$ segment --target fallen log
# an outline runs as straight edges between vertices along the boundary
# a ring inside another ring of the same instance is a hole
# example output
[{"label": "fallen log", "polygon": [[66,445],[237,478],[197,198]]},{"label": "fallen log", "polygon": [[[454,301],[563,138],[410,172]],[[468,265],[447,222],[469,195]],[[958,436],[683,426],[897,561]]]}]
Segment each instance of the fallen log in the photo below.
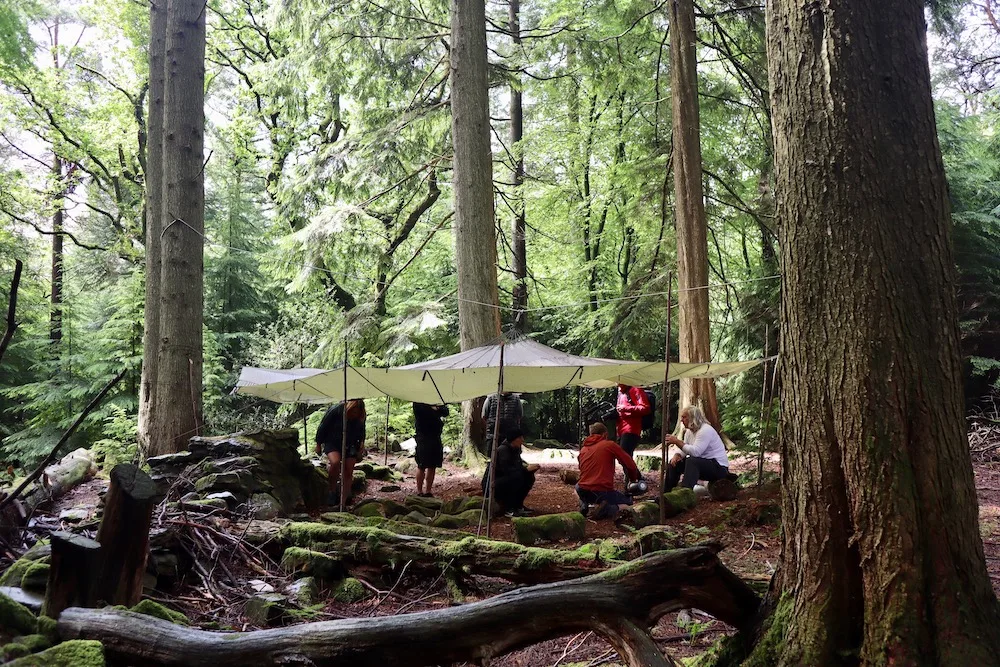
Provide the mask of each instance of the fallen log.
[{"label": "fallen log", "polygon": [[647,631],[662,615],[681,608],[696,607],[742,630],[748,630],[760,601],[750,588],[720,563],[711,549],[699,547],[653,554],[602,573],[577,580],[518,589],[484,601],[441,610],[394,616],[328,621],[246,633],[220,633],[196,630],[126,611],[69,608],[58,619],[57,631],[64,640],[83,638],[102,641],[109,664],[139,664],[153,666],[224,667],[231,665],[273,665],[306,664],[324,667],[336,665],[414,667],[469,661],[482,663],[501,655],[548,639],[591,630],[601,635],[615,648],[630,667],[663,667],[674,663],[662,655]]}]

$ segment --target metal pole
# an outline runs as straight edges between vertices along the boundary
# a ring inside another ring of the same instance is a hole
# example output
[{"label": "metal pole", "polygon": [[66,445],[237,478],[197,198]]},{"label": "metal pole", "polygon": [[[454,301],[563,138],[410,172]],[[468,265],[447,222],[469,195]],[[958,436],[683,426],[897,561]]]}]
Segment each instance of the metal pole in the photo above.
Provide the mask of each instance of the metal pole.
[{"label": "metal pole", "polygon": [[764,447],[765,439],[765,430],[764,426],[765,418],[765,409],[767,398],[767,360],[769,348],[769,326],[765,323],[764,357],[764,361],[762,365],[762,380],[761,415],[760,421],[761,427],[757,467],[757,486],[761,485],[763,481]]},{"label": "metal pole", "polygon": [[577,403],[578,415],[578,435],[579,441],[581,445],[585,437],[585,428],[582,401],[583,388],[581,384],[578,388],[578,399]]},{"label": "metal pole", "polygon": [[343,377],[343,386],[344,390],[342,418],[342,431],[340,473],[340,491],[339,508],[342,513],[345,508],[344,500],[347,481],[345,478],[346,474],[347,434],[348,364],[348,343],[345,337],[344,346]]},{"label": "metal pole", "polygon": [[497,418],[496,416],[493,438],[493,445],[489,465],[489,492],[486,502],[487,508],[486,537],[490,538],[490,530],[495,494],[495,471],[499,434],[501,419],[501,407],[499,403],[503,389],[504,361],[504,350],[505,344],[501,341],[500,346],[499,370],[497,396]]},{"label": "metal pole", "polygon": [[386,407],[385,437],[384,465],[388,466],[389,433],[388,435],[390,413],[390,407],[391,397],[386,395],[387,402]]},{"label": "metal pole", "polygon": [[664,525],[666,518],[666,509],[663,497],[666,476],[667,460],[667,443],[666,436],[670,432],[668,426],[669,405],[672,387],[669,380],[670,358],[670,343],[672,323],[672,285],[673,275],[671,271],[668,276],[667,323],[665,337],[665,368],[663,384],[661,391],[661,455],[659,495],[659,523]]}]

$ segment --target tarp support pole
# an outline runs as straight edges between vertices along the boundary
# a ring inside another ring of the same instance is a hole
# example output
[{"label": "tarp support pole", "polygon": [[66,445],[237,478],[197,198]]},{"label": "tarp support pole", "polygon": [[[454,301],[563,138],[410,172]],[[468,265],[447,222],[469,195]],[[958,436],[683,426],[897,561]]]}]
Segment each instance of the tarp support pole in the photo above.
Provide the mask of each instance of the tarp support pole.
[{"label": "tarp support pole", "polygon": [[667,459],[667,442],[666,437],[669,432],[668,423],[669,408],[672,386],[669,381],[670,359],[670,343],[672,323],[672,290],[673,272],[668,273],[667,320],[665,338],[665,367],[663,384],[661,390],[661,454],[660,479],[658,495],[659,507],[659,524],[664,524],[666,520],[666,506],[663,498],[667,467],[669,463]]},{"label": "tarp support pole", "polygon": [[348,365],[348,342],[345,336],[344,345],[343,382],[344,393],[343,402],[342,429],[342,434],[340,464],[340,489],[339,508],[340,512],[344,512],[345,508],[345,491],[348,487],[346,486],[347,482],[345,478],[346,474],[347,435]]},{"label": "tarp support pole", "polygon": [[499,367],[496,410],[497,414],[494,426],[493,440],[488,471],[489,476],[488,495],[485,502],[486,508],[486,537],[490,538],[490,531],[495,490],[495,470],[497,454],[501,416],[499,401],[500,401],[504,383],[504,354],[505,344],[501,340],[499,356]]},{"label": "tarp support pole", "polygon": [[391,397],[387,395],[386,398],[386,415],[384,439],[384,465],[388,465],[389,435],[390,405]]}]

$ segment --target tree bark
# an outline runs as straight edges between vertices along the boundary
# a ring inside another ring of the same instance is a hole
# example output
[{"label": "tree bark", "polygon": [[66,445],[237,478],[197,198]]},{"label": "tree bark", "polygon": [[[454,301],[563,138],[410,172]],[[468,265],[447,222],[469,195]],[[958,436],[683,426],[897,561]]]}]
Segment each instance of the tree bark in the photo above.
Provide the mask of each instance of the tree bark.
[{"label": "tree bark", "polygon": [[[514,73],[510,89],[510,112],[511,120],[510,143],[514,161],[513,168],[513,193],[512,200],[515,210],[512,222],[512,269],[514,281],[512,304],[514,329],[523,333],[527,331],[528,325],[526,308],[528,300],[526,251],[526,220],[522,189],[524,177],[524,160],[521,142],[523,138],[523,107],[520,77]],[[509,27],[512,37],[515,51],[519,50],[521,44],[520,27],[520,0],[509,0]]]},{"label": "tree bark", "polygon": [[16,314],[17,298],[21,276],[23,269],[23,263],[20,259],[16,259],[9,294],[9,300],[6,321],[5,332],[0,342],[0,359],[1,361],[13,337],[18,325],[16,318]]},{"label": "tree bark", "polygon": [[[452,0],[450,64],[452,131],[454,155],[453,183],[455,206],[454,230],[457,274],[460,345],[465,350],[495,341],[500,335],[499,303],[496,270],[497,259],[493,191],[487,68],[485,0]],[[474,438],[479,417],[467,400],[463,405],[463,455],[466,460],[473,461],[480,459]]]},{"label": "tree bark", "polygon": [[98,601],[98,581],[100,577],[102,564],[102,552],[100,543],[83,536],[61,531],[51,533],[51,556],[49,576],[43,609],[43,613],[51,618],[58,618],[61,612],[69,607],[95,607]]},{"label": "tree bark", "polygon": [[139,398],[138,427],[139,441],[143,452],[147,457],[151,455],[150,414],[155,401],[157,381],[160,317],[161,238],[163,212],[162,201],[163,175],[163,115],[166,36],[167,0],[154,0],[150,5],[149,81],[147,135],[144,181],[145,191],[144,223],[145,253],[145,293],[142,366]]},{"label": "tree bark", "polygon": [[53,201],[51,257],[50,294],[50,316],[49,339],[53,346],[51,353],[57,357],[59,353],[58,346],[62,338],[63,308],[63,278],[64,254],[63,245],[64,207],[63,162],[59,155],[54,155],[51,170],[55,193]]},{"label": "tree bark", "polygon": [[[673,0],[670,5],[671,94],[673,114],[673,165],[675,190],[678,288],[679,361],[684,362],[711,362],[709,318],[707,226],[703,195],[695,21],[693,0]],[[679,386],[679,406],[699,405],[710,422],[718,429],[719,422],[714,379],[681,379]]]},{"label": "tree bark", "polygon": [[151,413],[148,454],[152,456],[180,451],[186,447],[187,440],[200,432],[202,413],[203,236],[204,222],[204,101],[205,3],[199,0],[169,0],[167,12],[163,123],[163,191],[159,340],[154,409]]},{"label": "tree bark", "polygon": [[921,665],[1000,664],[1000,611],[987,574],[977,519],[976,495],[964,426],[961,365],[954,293],[955,277],[947,187],[935,129],[923,5],[900,0],[833,5],[775,0],[768,12],[768,51],[772,91],[780,244],[783,262],[781,374],[787,400],[781,411],[783,560],[776,586],[794,597],[783,599],[787,626],[768,664],[892,664]]},{"label": "tree bark", "polygon": [[100,639],[110,660],[129,664],[202,666],[299,664],[413,667],[471,661],[482,664],[495,657],[544,640],[590,629],[605,637],[633,667],[654,667],[672,663],[655,649],[647,630],[661,615],[683,607],[697,607],[736,627],[746,627],[758,603],[752,590],[720,564],[710,549],[695,548],[654,554],[593,577],[512,591],[483,601],[443,610],[406,615],[321,622],[248,633],[215,633],[195,630],[131,612],[68,609],[59,619],[58,632],[62,638]]},{"label": "tree bark", "polygon": [[142,594],[142,581],[146,566],[151,515],[155,502],[156,486],[147,474],[131,464],[118,464],[111,472],[111,482],[105,498],[104,512],[97,534],[97,540],[102,546],[104,554],[104,565],[99,588],[100,598],[111,604],[121,604],[131,607],[140,601]]}]

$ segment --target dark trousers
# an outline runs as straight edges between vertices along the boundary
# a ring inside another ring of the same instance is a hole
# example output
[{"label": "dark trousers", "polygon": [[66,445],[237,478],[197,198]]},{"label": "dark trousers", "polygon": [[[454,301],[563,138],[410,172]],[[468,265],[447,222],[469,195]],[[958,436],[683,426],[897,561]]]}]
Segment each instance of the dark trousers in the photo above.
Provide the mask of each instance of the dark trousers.
[{"label": "dark trousers", "polygon": [[684,460],[673,466],[668,465],[666,473],[666,491],[672,490],[684,476],[680,486],[693,489],[699,480],[713,481],[727,477],[729,471],[714,459],[687,456]]},{"label": "dark trousers", "polygon": [[629,433],[623,433],[620,437],[619,444],[622,449],[631,456],[632,456],[640,440],[639,434]]},{"label": "dark trousers", "polygon": [[603,501],[616,505],[633,505],[633,498],[628,494],[615,490],[594,491],[580,488],[577,484],[576,489],[581,505],[581,507],[598,504]]},{"label": "dark trousers", "polygon": [[495,492],[496,499],[503,507],[505,511],[514,511],[522,508],[524,501],[535,481],[535,474],[524,470],[524,474],[502,477],[498,477],[496,481]]}]

